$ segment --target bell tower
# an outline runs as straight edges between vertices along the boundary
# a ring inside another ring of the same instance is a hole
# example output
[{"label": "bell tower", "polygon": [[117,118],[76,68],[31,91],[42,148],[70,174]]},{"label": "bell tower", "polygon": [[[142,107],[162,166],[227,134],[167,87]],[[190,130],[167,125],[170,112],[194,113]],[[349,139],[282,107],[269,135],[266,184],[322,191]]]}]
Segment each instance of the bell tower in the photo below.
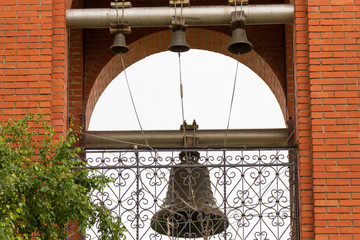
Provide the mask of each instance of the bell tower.
[{"label": "bell tower", "polygon": [[[190,0],[188,6],[183,5],[183,12],[178,11],[177,16],[183,16],[186,32],[186,43],[182,41],[185,47],[208,50],[230,56],[243,63],[257,73],[271,89],[279,103],[290,131],[286,135],[292,137],[297,148],[299,190],[294,193],[300,204],[298,209],[299,239],[359,239],[360,165],[359,116],[359,32],[360,0],[294,0],[290,1],[276,0],[250,0],[247,5],[240,1],[208,0]],[[46,119],[55,127],[55,136],[64,136],[71,122],[75,129],[86,131],[93,110],[97,101],[106,87],[123,69],[119,63],[121,58],[110,49],[113,43],[115,52],[122,52],[125,68],[152,54],[167,50],[172,41],[173,29],[169,28],[175,15],[174,8],[168,0],[131,0],[131,7],[112,6],[109,0],[5,0],[0,2],[0,122],[30,113],[44,114]],[[111,33],[110,28],[119,28],[118,22],[127,24],[121,32]],[[252,45],[252,51],[239,56],[233,53],[248,51]],[[244,11],[245,21],[236,14]],[[128,52],[117,49],[122,45]],[[127,26],[131,28],[131,33],[125,31]]]}]

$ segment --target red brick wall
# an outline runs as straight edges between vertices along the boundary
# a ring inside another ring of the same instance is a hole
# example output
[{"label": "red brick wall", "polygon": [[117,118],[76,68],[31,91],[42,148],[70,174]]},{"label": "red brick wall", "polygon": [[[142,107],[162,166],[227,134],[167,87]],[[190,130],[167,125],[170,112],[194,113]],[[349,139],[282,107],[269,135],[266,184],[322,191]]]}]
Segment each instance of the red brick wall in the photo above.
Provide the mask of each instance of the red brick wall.
[{"label": "red brick wall", "polygon": [[66,92],[67,84],[66,80],[67,76],[67,38],[65,20],[65,0],[49,0],[45,1],[35,0],[8,0],[4,1],[0,1],[0,61],[0,122],[14,116],[30,113],[38,113],[45,114],[47,119],[51,121],[55,128],[56,133],[60,135],[64,133],[66,129],[67,101]]},{"label": "red brick wall", "polygon": [[296,8],[294,38],[294,62],[297,129],[297,139],[299,143],[301,219],[301,239],[360,239],[360,157],[359,124],[360,114],[359,77],[360,49],[359,45],[360,33],[360,0],[339,1],[332,0],[295,0]]},{"label": "red brick wall", "polygon": [[360,87],[359,83],[360,71],[360,0],[309,0],[307,8],[308,16],[309,75],[311,126],[311,137],[313,165],[314,210],[315,231],[316,239],[360,239],[360,126]]}]

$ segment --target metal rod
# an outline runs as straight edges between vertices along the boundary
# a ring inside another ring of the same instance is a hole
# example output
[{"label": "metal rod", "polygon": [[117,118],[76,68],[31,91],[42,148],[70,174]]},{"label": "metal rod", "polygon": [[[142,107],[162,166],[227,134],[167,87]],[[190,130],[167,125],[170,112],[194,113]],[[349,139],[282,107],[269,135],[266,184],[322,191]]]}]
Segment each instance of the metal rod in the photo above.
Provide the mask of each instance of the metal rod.
[{"label": "metal rod", "polygon": [[[229,130],[227,140],[227,147],[260,146],[283,146],[288,136],[288,129],[284,128],[285,129],[251,129]],[[147,148],[145,143],[143,134],[139,131],[89,131],[85,133],[85,142],[84,147],[97,148],[131,148],[136,146],[140,148]],[[147,137],[147,141],[152,148],[181,147],[184,145],[184,136],[182,130],[164,130],[160,131],[144,131],[144,133]],[[189,147],[202,147],[223,146],[226,130],[197,130],[196,132],[188,131],[186,137]]]},{"label": "metal rod", "polygon": [[[175,168],[182,168],[189,167],[189,165],[175,164],[177,165],[143,165],[134,167],[133,165],[123,165],[117,164],[119,165],[101,166],[94,166],[78,167],[74,167],[70,168],[73,170],[82,169],[95,169],[99,170],[118,169],[132,169],[136,168],[149,169],[153,169],[155,168],[160,169],[164,168],[168,169]],[[227,168],[250,167],[292,167],[293,165],[292,163],[270,164],[247,164],[249,163],[243,164],[227,164],[226,162],[222,164],[218,164],[204,165],[213,168],[218,168],[226,166]],[[196,165],[193,165],[192,163],[191,167],[194,168],[200,168],[205,166],[200,164]]]},{"label": "metal rod", "polygon": [[[243,6],[243,10],[246,18],[246,24],[250,25],[271,24],[292,24],[294,20],[294,5],[290,4],[268,4],[264,5],[251,5]],[[168,7],[138,7],[136,8],[128,8],[124,9],[124,22],[133,28],[142,27],[169,27],[172,18],[175,14],[174,8]],[[221,26],[230,25],[231,19],[231,12],[235,11],[234,6],[196,6],[192,7],[187,7],[183,8],[183,17],[185,18],[187,26]],[[109,28],[110,24],[117,21],[116,9],[103,9],[95,8],[93,9],[70,9],[66,10],[66,23],[68,28],[75,28],[79,29],[92,28]]]}]

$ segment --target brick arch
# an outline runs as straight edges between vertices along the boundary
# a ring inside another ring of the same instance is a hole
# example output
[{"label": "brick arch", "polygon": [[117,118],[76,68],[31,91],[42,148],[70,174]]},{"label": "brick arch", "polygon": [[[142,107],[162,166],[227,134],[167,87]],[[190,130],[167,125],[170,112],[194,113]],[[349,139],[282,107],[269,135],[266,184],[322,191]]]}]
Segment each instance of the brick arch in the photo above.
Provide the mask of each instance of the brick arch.
[{"label": "brick arch", "polygon": [[[87,101],[85,113],[86,119],[85,125],[87,129],[95,105],[102,93],[111,81],[123,71],[119,55],[112,56],[110,49],[92,69],[87,76],[92,76],[95,80],[92,86],[87,85],[88,92],[85,97]],[[167,30],[150,34],[130,44],[130,51],[123,56],[125,67],[127,67],[146,57],[156,53],[166,51],[168,46],[171,41],[171,32]],[[240,62],[247,66],[259,76],[269,86],[276,98],[282,110],[285,120],[287,116],[286,109],[286,98],[280,82],[277,76],[267,62],[258,54],[254,50],[249,53],[239,56]],[[239,58],[228,52],[227,47],[231,37],[223,33],[211,30],[198,28],[192,28],[186,30],[187,41],[193,49],[197,49],[206,50],[219,53],[234,58]],[[107,62],[105,66],[99,71],[103,62]]]}]

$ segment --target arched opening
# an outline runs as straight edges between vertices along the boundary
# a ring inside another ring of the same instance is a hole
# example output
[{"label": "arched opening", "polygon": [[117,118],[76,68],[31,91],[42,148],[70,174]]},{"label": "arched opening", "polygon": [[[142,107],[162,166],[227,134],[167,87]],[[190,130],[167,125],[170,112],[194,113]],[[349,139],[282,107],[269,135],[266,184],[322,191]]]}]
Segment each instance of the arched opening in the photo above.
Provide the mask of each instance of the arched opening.
[{"label": "arched opening", "polygon": [[[235,77],[236,81],[232,110],[229,127],[234,129],[247,128],[285,128],[284,117],[280,107],[273,93],[263,80],[249,68],[240,63],[237,70],[237,61],[222,54],[201,50],[192,50],[181,55],[181,67],[183,90],[184,118],[189,123],[196,119],[201,129],[223,129],[227,128]],[[178,129],[182,122],[182,112],[180,90],[179,60],[178,55],[170,52],[165,52],[152,55],[128,67],[126,71],[131,91],[143,130]],[[139,125],[133,107],[129,93],[124,72],[122,72],[109,84],[99,99],[93,112],[89,126],[89,130],[139,130]],[[118,67],[122,67],[120,61]]]},{"label": "arched opening", "polygon": [[[280,106],[284,116],[285,122],[287,119],[287,110],[285,93],[280,80],[268,63],[254,50],[247,54],[239,56],[230,55],[227,51],[227,45],[232,38],[228,35],[215,31],[198,29],[194,28],[187,31],[187,36],[189,43],[193,49],[202,49],[220,53],[238,60],[257,74],[269,87],[275,96]],[[86,74],[86,81],[84,91],[86,104],[85,117],[85,129],[88,128],[90,119],[93,110],[101,94],[112,80],[123,71],[119,55],[114,56],[109,52],[105,54],[90,68]],[[166,31],[150,34],[130,44],[129,44],[131,51],[123,55],[126,68],[137,62],[149,56],[166,50],[167,44],[169,44],[171,35]]]},{"label": "arched opening", "polygon": [[[174,228],[168,224],[157,228],[162,219],[161,211],[166,211],[168,193],[179,192],[170,183],[186,182],[183,177],[171,178],[178,169],[191,168],[189,172],[202,171],[202,176],[206,176],[206,191],[214,203],[211,208],[197,209],[196,213],[203,210],[205,217],[215,209],[219,209],[222,221],[215,228],[221,230],[205,229],[205,236],[214,231],[211,238],[223,240],[223,233],[234,238],[245,239],[268,235],[275,239],[285,239],[292,235],[292,211],[296,208],[291,198],[294,167],[294,150],[290,148],[262,149],[240,146],[235,149],[227,148],[196,148],[199,156],[194,166],[182,166],[181,154],[187,154],[188,149],[157,149],[150,144],[147,150],[136,144],[131,148],[115,149],[111,146],[102,150],[95,144],[95,149],[88,148],[87,159],[89,166],[99,170],[97,174],[107,174],[115,179],[107,189],[94,195],[94,199],[107,202],[114,213],[122,218],[124,225],[127,229],[126,236],[130,239],[140,239],[159,238],[170,239],[168,231],[184,228]],[[241,64],[237,70],[237,63],[234,59],[217,53],[200,50],[192,50],[181,55],[181,67],[184,102],[184,117],[190,124],[195,118],[202,129],[226,129],[232,96],[235,97],[229,128],[276,128],[285,127],[283,111],[274,93],[264,81],[249,68]],[[88,130],[140,130],[130,96],[131,92],[143,130],[178,129],[182,121],[182,112],[180,90],[179,58],[177,54],[166,52],[151,55],[126,68],[126,80],[124,71],[108,85],[103,85],[114,72],[120,73],[123,67],[119,56],[100,74],[92,92],[102,96],[90,95],[89,100],[95,100]],[[96,225],[86,233],[92,239],[99,239]],[[177,214],[184,207],[172,204],[169,209]],[[185,202],[196,198],[195,194],[190,196],[177,196]],[[186,192],[193,192],[192,184],[185,184]],[[181,172],[177,175],[195,176],[195,174]],[[185,225],[196,220],[188,218]],[[235,77],[236,81],[234,95],[233,90]],[[178,233],[173,234],[177,237],[183,237]],[[127,80],[131,90],[127,89]],[[185,212],[187,217],[193,214]],[[199,238],[193,235],[190,239]],[[132,225],[136,220],[138,225]]]}]

